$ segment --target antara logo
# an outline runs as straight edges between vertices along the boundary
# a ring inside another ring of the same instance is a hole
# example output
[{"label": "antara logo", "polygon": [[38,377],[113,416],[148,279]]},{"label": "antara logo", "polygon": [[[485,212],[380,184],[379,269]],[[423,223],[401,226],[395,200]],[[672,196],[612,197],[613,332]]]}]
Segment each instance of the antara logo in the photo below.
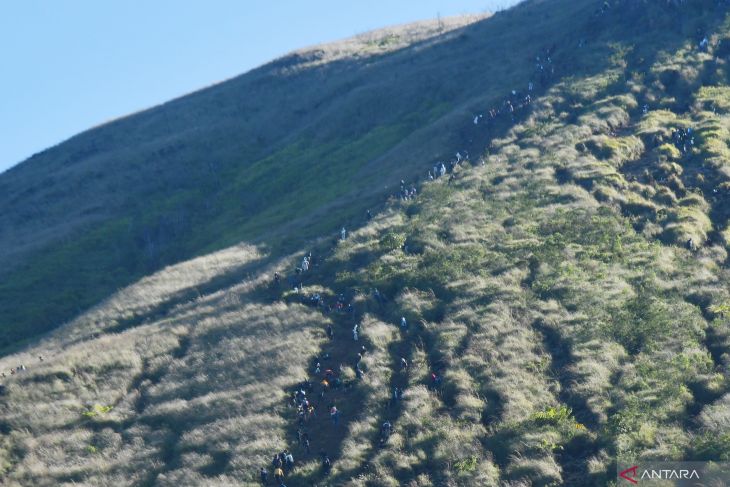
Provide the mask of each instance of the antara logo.
[{"label": "antara logo", "polygon": [[637,484],[638,482],[636,479],[638,466],[634,466],[630,468],[622,471],[619,474],[620,477],[634,484]]},{"label": "antara logo", "polygon": [[638,472],[639,466],[634,466],[620,472],[619,476],[624,479],[633,484],[637,484],[641,480],[680,480],[701,479],[696,469],[643,469],[640,475]]}]

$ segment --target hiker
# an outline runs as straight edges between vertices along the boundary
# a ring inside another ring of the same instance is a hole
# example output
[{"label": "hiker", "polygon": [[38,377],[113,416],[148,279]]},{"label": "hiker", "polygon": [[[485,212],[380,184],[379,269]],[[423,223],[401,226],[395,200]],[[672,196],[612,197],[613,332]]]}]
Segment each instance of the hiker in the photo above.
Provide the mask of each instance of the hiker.
[{"label": "hiker", "polygon": [[435,180],[434,179],[434,177],[430,169],[428,172],[428,179],[431,181]]},{"label": "hiker", "polygon": [[299,390],[295,392],[292,400],[293,404],[299,406],[302,404],[303,400],[303,396],[301,396],[301,390],[300,392]]},{"label": "hiker", "polygon": [[686,244],[688,250],[693,251],[695,250],[695,246],[692,238],[689,238]]},{"label": "hiker", "polygon": [[331,324],[328,324],[326,328],[326,333],[327,337],[331,340],[333,340],[334,334]]},{"label": "hiker", "polygon": [[277,467],[274,471],[274,476],[275,480],[281,484],[283,481],[284,476],[284,472],[281,467]]},{"label": "hiker", "polygon": [[330,411],[330,416],[332,420],[334,426],[337,426],[339,421],[340,411],[333,405]]},{"label": "hiker", "polygon": [[446,167],[444,163],[441,163],[440,168],[440,176],[444,176],[446,173]]},{"label": "hiker", "polygon": [[699,47],[702,52],[708,51],[707,50],[709,43],[708,38],[705,36],[701,41],[699,44]]},{"label": "hiker", "polygon": [[400,396],[399,392],[399,388],[396,386],[394,386],[393,389],[392,400],[394,405],[397,402]]},{"label": "hiker", "polygon": [[385,443],[388,439],[392,433],[393,427],[392,429],[392,425],[387,419],[381,426],[380,432],[381,436],[381,440],[380,438],[381,443]]},{"label": "hiker", "polygon": [[356,323],[352,330],[353,334],[353,339],[354,341],[358,341],[358,331],[359,325],[357,324]]},{"label": "hiker", "polygon": [[310,453],[310,439],[308,433],[304,432],[302,436],[302,443],[305,449],[308,454]]},{"label": "hiker", "polygon": [[331,461],[329,457],[328,457],[326,453],[322,452],[322,468],[324,473],[326,474],[330,472],[331,468]]},{"label": "hiker", "polygon": [[408,364],[407,360],[403,357],[402,356],[400,362],[401,366],[401,370],[407,370],[408,368]]},{"label": "hiker", "polygon": [[260,471],[260,477],[261,481],[264,485],[268,483],[268,472],[265,467],[262,467]]},{"label": "hiker", "polygon": [[367,221],[370,221],[372,219],[372,215],[370,210],[369,209],[366,211],[366,215]]},{"label": "hiker", "polygon": [[374,288],[373,295],[377,302],[382,305],[384,301],[384,298],[377,288]]},{"label": "hiker", "polygon": [[400,328],[405,331],[406,329],[407,331],[408,327],[407,321],[405,317],[402,317],[400,323]]},{"label": "hiker", "polygon": [[303,272],[304,272],[308,271],[309,267],[309,261],[308,257],[305,256],[302,261],[302,263],[301,267]]},{"label": "hiker", "polygon": [[293,470],[294,466],[294,460],[293,456],[290,452],[286,451],[285,461],[286,469],[289,471]]},{"label": "hiker", "polygon": [[343,242],[346,238],[346,231],[345,227],[342,227],[340,234],[341,235],[341,239]]},{"label": "hiker", "polygon": [[392,425],[387,419],[381,426],[381,433],[385,434],[389,436],[392,431]]}]

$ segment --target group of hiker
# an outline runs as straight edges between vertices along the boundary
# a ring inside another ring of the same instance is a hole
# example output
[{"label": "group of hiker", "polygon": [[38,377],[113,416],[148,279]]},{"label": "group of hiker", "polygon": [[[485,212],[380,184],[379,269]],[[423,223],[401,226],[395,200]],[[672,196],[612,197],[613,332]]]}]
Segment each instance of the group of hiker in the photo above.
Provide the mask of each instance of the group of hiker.
[{"label": "group of hiker", "polygon": [[[335,403],[334,397],[328,399],[330,392],[342,389],[348,389],[351,383],[344,384],[341,376],[344,369],[343,363],[336,367],[329,353],[315,355],[311,360],[311,374],[316,378],[315,382],[307,380],[299,384],[292,395],[292,403],[296,408],[298,421],[297,428],[297,440],[300,447],[309,455],[312,451],[312,439],[307,431],[316,425],[313,421],[317,416],[317,406],[326,404],[326,411],[333,428],[338,427],[342,413]],[[284,485],[284,478],[294,467],[293,455],[285,450],[274,456],[272,463],[274,480],[280,485]],[[361,346],[352,362],[357,381],[362,379],[365,373],[361,366],[363,358],[368,350],[361,342],[361,323],[355,321],[351,330],[352,341]],[[308,303],[323,310],[323,312],[332,311],[332,307],[324,304],[325,300],[321,294],[317,293],[306,299]],[[352,303],[347,303],[344,292],[336,295],[336,309],[354,314]],[[386,302],[385,296],[376,288],[371,291],[372,299],[380,306]],[[331,468],[332,462],[329,456],[321,452],[322,470],[326,474]],[[394,404],[402,398],[404,390],[394,385],[391,404]],[[391,423],[386,421],[387,427],[381,429],[381,444],[386,441],[392,431]],[[401,331],[408,332],[409,324],[407,317],[402,316],[397,324]],[[327,323],[325,333],[329,340],[334,340],[335,333],[331,323]],[[269,483],[269,471],[262,467],[260,474],[262,483]],[[400,358],[400,370],[407,372],[409,363],[405,357]],[[302,260],[301,272],[307,272],[307,262],[311,257],[311,253]],[[315,393],[316,399],[312,399],[311,395]],[[274,278],[280,280],[280,276]]]},{"label": "group of hiker", "polygon": [[[25,372],[27,369],[26,365],[22,364],[17,366],[9,368],[9,375],[12,376]],[[0,373],[0,378],[7,378],[8,374],[4,371]],[[38,356],[39,361],[43,363],[44,359],[43,356]],[[4,384],[0,383],[0,387]]]},{"label": "group of hiker", "polygon": [[[18,374],[26,371],[27,369],[25,365],[21,364],[21,365],[11,368],[9,372],[11,376],[12,375]],[[5,372],[1,372],[3,373],[0,373],[0,376],[4,378],[7,377]]]},{"label": "group of hiker", "polygon": [[[298,421],[297,438],[298,444],[307,454],[311,454],[312,440],[306,429],[312,427],[317,409],[310,396],[314,392],[314,383],[305,380],[293,393],[292,402],[296,408]],[[340,363],[337,372],[327,365],[331,358],[328,353],[312,357],[311,374],[316,377],[319,385],[319,402],[324,401],[331,390],[348,389],[351,383],[344,384],[340,376],[344,367]],[[489,110],[489,118],[494,119],[503,114],[509,114],[510,120],[515,121],[515,112],[531,104],[534,85],[530,80],[525,94],[513,89],[499,107]],[[320,292],[302,297],[304,304],[315,307],[325,313],[337,312],[355,315],[352,303],[348,303],[343,294],[337,296],[333,305],[327,304]],[[449,174],[449,183],[453,180],[456,169],[462,162],[469,160],[468,151],[458,151],[454,158],[447,162],[438,161],[428,172],[428,180],[432,181]],[[293,468],[293,457],[285,450],[274,457],[274,479],[283,487],[284,478]],[[551,47],[536,57],[536,71],[539,79],[543,82],[554,75]],[[311,251],[296,269],[296,278],[288,283],[300,293],[303,289],[301,275],[307,273],[313,264]],[[400,180],[398,198],[405,201],[413,200],[417,194],[416,185]],[[362,345],[353,362],[356,380],[362,379],[365,373],[361,366],[362,360],[366,352],[366,346]],[[332,400],[328,401],[326,409],[333,427],[337,427],[342,413]],[[393,425],[387,419],[380,427],[380,443],[385,444],[393,431]],[[390,402],[393,407],[403,398],[404,389],[394,384]],[[326,474],[330,471],[332,464],[330,457],[324,452],[320,452],[322,472]],[[352,341],[359,344],[361,339],[361,323],[355,322],[351,330]],[[434,371],[430,375],[430,389],[439,389],[443,378]],[[375,287],[372,291],[372,297],[381,307],[386,301],[385,296]],[[403,334],[409,333],[409,321],[403,315],[397,325]],[[406,357],[399,357],[400,373],[407,373],[410,365]],[[324,329],[328,340],[333,341],[336,335],[331,323]],[[339,241],[347,240],[347,229],[343,226],[339,232]],[[261,479],[263,483],[268,483],[268,470],[261,468]],[[485,118],[482,114],[474,115],[473,124],[478,125]],[[277,271],[274,276],[274,284],[279,285],[282,278]],[[369,209],[365,213],[368,222],[374,217]]]},{"label": "group of hiker", "polygon": [[416,198],[417,192],[415,185],[411,184],[409,189],[404,180],[401,180],[400,185],[400,191],[399,196],[402,201],[407,201],[411,200]]},{"label": "group of hiker", "polygon": [[[286,487],[284,484],[284,477],[294,469],[294,460],[293,455],[286,449],[275,455],[272,461],[273,477],[280,487]],[[267,484],[269,479],[269,471],[263,466],[260,471],[260,478],[263,484]]]},{"label": "group of hiker", "polygon": [[687,154],[690,149],[695,145],[694,133],[692,127],[683,128],[673,129],[671,134],[671,138],[673,143],[678,150],[682,152],[682,154]]}]

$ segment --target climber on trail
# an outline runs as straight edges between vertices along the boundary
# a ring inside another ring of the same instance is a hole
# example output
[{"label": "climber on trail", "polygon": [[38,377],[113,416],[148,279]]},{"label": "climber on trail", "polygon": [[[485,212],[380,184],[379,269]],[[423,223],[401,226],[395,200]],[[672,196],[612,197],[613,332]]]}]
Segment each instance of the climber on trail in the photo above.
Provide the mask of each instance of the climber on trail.
[{"label": "climber on trail", "polygon": [[263,484],[267,484],[268,482],[268,472],[265,467],[262,467],[260,471],[260,477],[261,481]]},{"label": "climber on trail", "polygon": [[333,405],[330,410],[330,416],[332,420],[334,426],[337,426],[339,421],[340,412],[337,408],[337,407]]},{"label": "climber on trail", "polygon": [[402,396],[403,392],[402,389],[400,389],[396,386],[393,387],[392,400],[392,405],[395,405]]},{"label": "climber on trail", "polygon": [[380,440],[381,444],[385,443],[388,439],[392,433],[393,429],[392,425],[387,419],[381,426],[380,433],[381,436]]},{"label": "climber on trail", "polygon": [[442,377],[435,372],[431,372],[431,386],[433,389],[437,389],[441,384],[442,380]]},{"label": "climber on trail", "polygon": [[354,341],[358,341],[358,337],[359,325],[357,324],[356,323],[352,330],[353,334],[353,339]]},{"label": "climber on trail", "polygon": [[402,370],[407,370],[408,368],[408,364],[407,360],[403,357],[402,356],[400,361],[401,369]]},{"label": "climber on trail", "polygon": [[328,474],[330,472],[332,464],[331,460],[325,452],[321,452],[322,462],[322,469],[324,474]]},{"label": "climber on trail", "polygon": [[384,298],[377,288],[374,288],[373,293],[373,295],[377,302],[381,305],[383,304],[384,300]]},{"label": "climber on trail", "polygon": [[346,230],[343,226],[340,232],[341,239],[343,242],[346,238]]},{"label": "climber on trail", "polygon": [[283,482],[284,475],[284,471],[279,467],[277,467],[274,471],[274,477],[276,481],[280,484]]},{"label": "climber on trail", "polygon": [[402,317],[400,323],[400,327],[403,331],[407,331],[408,327],[408,325],[407,321],[405,317]]}]

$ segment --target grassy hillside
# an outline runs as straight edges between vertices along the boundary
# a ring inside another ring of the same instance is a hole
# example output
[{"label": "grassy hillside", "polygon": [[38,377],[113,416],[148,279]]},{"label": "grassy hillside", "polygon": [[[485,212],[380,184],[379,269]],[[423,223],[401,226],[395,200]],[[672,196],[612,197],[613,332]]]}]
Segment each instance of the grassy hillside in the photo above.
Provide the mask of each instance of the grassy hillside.
[{"label": "grassy hillside", "polygon": [[[408,137],[448,116],[459,101],[432,80],[446,68],[439,60],[448,49],[440,44],[457,42],[462,27],[480,18],[467,17],[387,29],[346,41],[294,53],[241,76],[168,103],[85,132],[31,158],[0,176],[0,349],[53,328],[126,285],[161,267],[245,240],[260,240],[272,247],[292,249],[332,224],[348,223],[381,193],[392,172],[399,173],[439,146],[418,146],[427,153],[416,156],[409,147]],[[454,64],[468,63],[467,49]]]},{"label": "grassy hillside", "polygon": [[[322,194],[307,232],[322,238],[307,240],[297,225],[266,208],[260,217],[292,242],[290,246],[241,244],[163,269],[120,291],[22,351],[0,359],[0,371],[23,363],[28,369],[7,378],[0,399],[0,466],[9,485],[257,485],[259,469],[284,447],[293,451],[296,467],[286,477],[287,486],[614,485],[616,459],[730,460],[730,291],[728,287],[728,162],[730,22],[724,1],[687,1],[680,7],[664,1],[616,2],[600,13],[601,1],[532,1],[467,28],[468,36],[450,47],[458,58],[459,42],[498,46],[496,39],[529,53],[479,79],[477,70],[459,77],[472,101],[442,114],[430,104],[436,121],[393,140],[375,128],[349,149],[332,146],[318,154],[341,153],[353,166],[334,158],[329,163],[352,175],[353,200],[368,201],[386,184],[397,192],[401,172],[392,169],[380,182],[362,178],[380,164],[358,157],[380,143],[392,146],[393,167],[420,174],[417,198],[390,198],[366,223],[358,205],[339,207],[338,179],[319,176],[303,191]],[[429,182],[422,177],[435,161],[426,147],[433,142],[443,156],[468,148],[472,156],[450,174]],[[293,393],[307,380],[316,414],[301,425],[311,438],[311,453],[297,441],[298,417]],[[510,113],[505,104],[513,88],[524,91],[534,81],[532,101]],[[354,212],[347,240],[332,241],[343,219],[331,218],[334,211]],[[301,178],[287,179],[274,151],[266,166],[294,186]],[[267,180],[253,165],[243,176],[255,186]],[[311,250],[314,265],[300,277],[294,270]],[[331,368],[340,385],[324,389],[325,369]],[[321,450],[333,460],[330,472],[321,471]],[[386,419],[395,429],[386,440],[379,431]],[[328,415],[331,405],[342,411],[337,426]],[[541,80],[538,63],[556,71]],[[326,305],[314,307],[309,299],[318,293]],[[282,201],[292,213],[305,204]],[[320,149],[297,140],[301,152]],[[283,276],[279,286],[271,281],[275,270]],[[485,113],[485,122],[472,123],[477,113]],[[488,110],[503,107],[493,120]],[[527,34],[527,20],[538,24]],[[404,392],[394,400],[393,387]]]}]

